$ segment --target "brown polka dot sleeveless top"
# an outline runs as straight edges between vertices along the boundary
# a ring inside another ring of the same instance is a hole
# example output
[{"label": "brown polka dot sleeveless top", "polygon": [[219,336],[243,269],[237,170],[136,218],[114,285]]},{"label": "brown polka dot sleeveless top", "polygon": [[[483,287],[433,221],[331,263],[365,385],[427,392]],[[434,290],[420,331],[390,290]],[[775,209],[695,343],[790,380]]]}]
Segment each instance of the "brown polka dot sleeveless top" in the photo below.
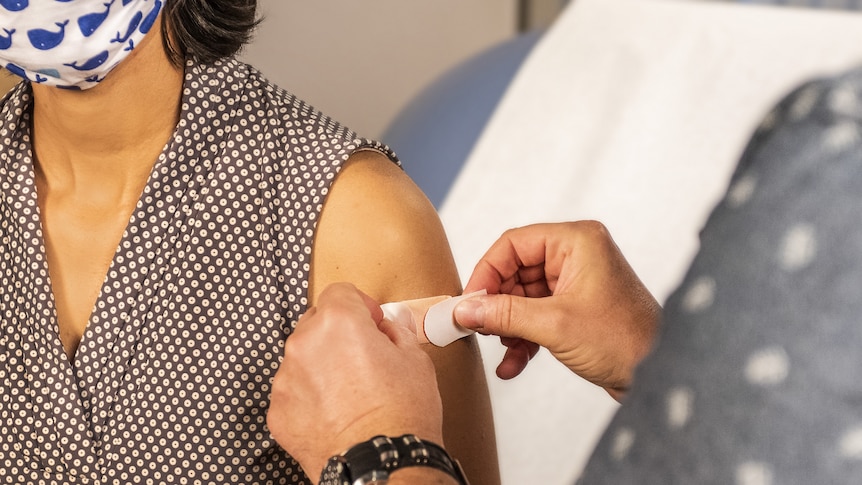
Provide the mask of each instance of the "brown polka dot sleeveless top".
[{"label": "brown polka dot sleeveless top", "polygon": [[0,105],[0,381],[0,484],[190,483],[273,484],[311,482],[273,440],[264,424],[271,383],[292,325],[306,309],[309,269],[315,226],[330,185],[345,160],[357,149],[374,148],[396,159],[386,148],[359,137],[270,83],[250,67],[231,59],[211,65],[187,64],[180,121],[156,163],[117,250],[73,363],[68,361],[59,338],[36,197],[31,142],[32,92],[25,82],[13,90]]}]

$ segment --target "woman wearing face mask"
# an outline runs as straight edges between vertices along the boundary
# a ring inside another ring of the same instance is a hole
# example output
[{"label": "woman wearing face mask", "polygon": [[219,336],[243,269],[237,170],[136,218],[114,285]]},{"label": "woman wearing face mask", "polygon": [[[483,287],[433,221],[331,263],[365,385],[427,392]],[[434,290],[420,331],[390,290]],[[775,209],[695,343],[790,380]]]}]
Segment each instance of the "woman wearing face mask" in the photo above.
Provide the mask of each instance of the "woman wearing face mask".
[{"label": "woman wearing face mask", "polygon": [[[381,302],[460,291],[446,239],[429,203],[398,167],[387,148],[360,137],[266,81],[260,73],[232,58],[256,23],[254,0],[0,0],[0,64],[25,79],[0,102],[0,435],[0,483],[314,483],[272,439],[265,425],[270,383],[293,324],[328,283],[348,279]],[[447,422],[442,436],[421,437],[442,444],[467,466],[466,474],[474,484],[498,482],[490,404],[474,341],[467,340],[430,352],[437,366]]]}]

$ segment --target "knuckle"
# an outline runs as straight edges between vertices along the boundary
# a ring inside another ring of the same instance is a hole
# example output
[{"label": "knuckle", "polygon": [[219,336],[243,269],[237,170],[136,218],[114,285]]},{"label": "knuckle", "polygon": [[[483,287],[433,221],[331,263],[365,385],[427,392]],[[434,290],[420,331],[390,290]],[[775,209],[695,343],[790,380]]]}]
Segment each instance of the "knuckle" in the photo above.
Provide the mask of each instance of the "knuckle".
[{"label": "knuckle", "polygon": [[578,228],[580,233],[593,240],[605,240],[610,239],[609,229],[602,222],[595,220],[585,220],[579,222]]},{"label": "knuckle", "polygon": [[507,334],[511,334],[513,330],[517,325],[516,318],[518,318],[518,313],[516,309],[515,301],[512,296],[507,295],[499,299],[499,304],[495,307],[496,313],[494,321],[498,323],[501,333]]},{"label": "knuckle", "polygon": [[301,336],[292,336],[285,341],[284,350],[283,361],[288,363],[292,361],[300,359],[300,355],[301,351],[304,346],[300,344]]}]

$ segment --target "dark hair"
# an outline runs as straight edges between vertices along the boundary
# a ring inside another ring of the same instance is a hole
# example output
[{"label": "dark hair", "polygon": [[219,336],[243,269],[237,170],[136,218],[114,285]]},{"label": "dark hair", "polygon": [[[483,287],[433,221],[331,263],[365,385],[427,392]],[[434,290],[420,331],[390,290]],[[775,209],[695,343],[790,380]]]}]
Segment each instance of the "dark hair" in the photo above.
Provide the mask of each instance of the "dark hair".
[{"label": "dark hair", "polygon": [[259,22],[256,14],[257,0],[165,0],[162,15],[162,30],[164,47],[172,63],[179,67],[183,66],[185,59],[192,57],[203,63],[207,63],[236,54],[251,38],[252,32]]}]

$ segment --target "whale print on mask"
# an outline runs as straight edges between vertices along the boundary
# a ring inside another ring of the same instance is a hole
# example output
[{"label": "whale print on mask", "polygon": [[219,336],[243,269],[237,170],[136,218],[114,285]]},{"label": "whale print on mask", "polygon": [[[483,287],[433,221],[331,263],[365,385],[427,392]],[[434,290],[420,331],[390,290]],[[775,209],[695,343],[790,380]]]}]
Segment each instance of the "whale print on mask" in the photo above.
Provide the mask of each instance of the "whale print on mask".
[{"label": "whale print on mask", "polygon": [[75,61],[71,63],[64,64],[64,65],[72,68],[79,71],[89,71],[94,69],[104,64],[110,55],[109,51],[104,51],[85,61],[80,65]]},{"label": "whale print on mask", "polygon": [[69,22],[69,20],[64,20],[66,21],[56,23],[56,26],[60,28],[60,30],[56,32],[52,32],[45,29],[34,29],[27,32],[28,37],[32,45],[38,49],[43,50],[48,50],[58,46],[62,42],[65,37],[65,30],[66,26]]},{"label": "whale print on mask", "polygon": [[11,73],[24,78],[27,79],[27,77],[26,73],[24,69],[12,63],[6,63],[5,68]]},{"label": "whale print on mask", "polygon": [[117,32],[117,36],[110,42],[114,42],[125,43],[134,34],[138,27],[143,17],[143,13],[138,12],[132,19],[129,25],[125,36],[121,36],[121,32]]},{"label": "whale print on mask", "polygon": [[14,12],[22,10],[28,7],[28,0],[0,0],[0,5],[7,10]]},{"label": "whale print on mask", "polygon": [[12,39],[12,35],[17,31],[14,29],[4,29],[5,35],[0,36],[0,50],[8,49],[11,45]]},{"label": "whale print on mask", "polygon": [[109,14],[111,6],[114,3],[112,2],[103,4],[107,9],[103,12],[91,13],[79,17],[77,23],[82,34],[87,37],[97,30],[102,23],[106,20]]},{"label": "whale print on mask", "polygon": [[77,89],[86,89],[95,86],[132,52],[157,21],[163,5],[162,0],[40,0],[35,2],[28,0],[0,0],[0,66],[8,64],[10,71],[34,83]]},{"label": "whale print on mask", "polygon": [[153,8],[141,24],[139,30],[140,32],[144,34],[148,33],[157,20],[159,12],[161,11],[162,3],[160,0],[156,0]]},{"label": "whale print on mask", "polygon": [[55,78],[59,78],[60,76],[59,72],[55,69],[44,69],[34,73],[34,79],[29,79],[25,70],[19,66],[12,63],[8,63],[4,66],[9,72],[18,76],[33,81],[31,82],[42,83],[48,80],[45,76]]}]

